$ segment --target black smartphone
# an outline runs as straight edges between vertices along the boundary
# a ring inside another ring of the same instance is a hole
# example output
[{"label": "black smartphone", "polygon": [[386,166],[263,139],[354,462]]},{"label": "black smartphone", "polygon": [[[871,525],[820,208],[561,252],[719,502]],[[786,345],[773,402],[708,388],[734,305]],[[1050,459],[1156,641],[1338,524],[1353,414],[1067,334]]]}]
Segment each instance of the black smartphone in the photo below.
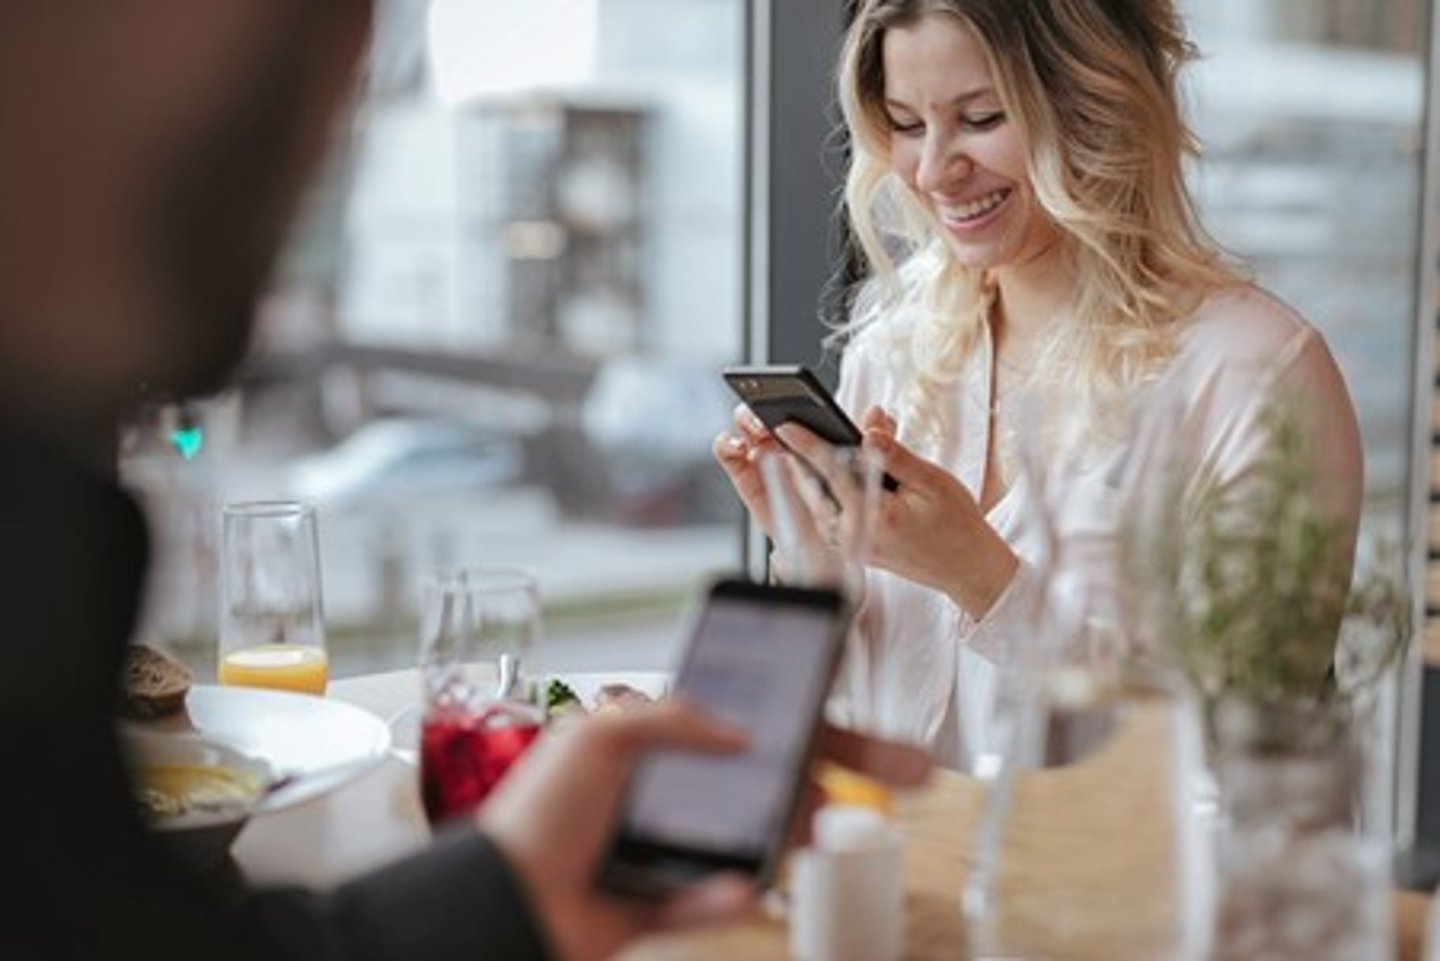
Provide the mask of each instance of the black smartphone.
[{"label": "black smartphone", "polygon": [[[729,366],[723,369],[722,376],[760,421],[773,431],[786,422],[799,423],[823,439],[837,446],[858,446],[863,440],[862,433],[814,373],[802,365],[762,365],[758,366]],[[887,472],[882,479],[884,489],[894,491],[899,484]]]},{"label": "black smartphone", "polygon": [[720,870],[740,872],[763,886],[771,884],[812,763],[825,702],[841,659],[849,612],[841,595],[835,591],[760,583],[737,577],[718,579],[706,590],[692,620],[688,646],[673,686],[673,693],[748,731],[750,741],[744,753],[708,756],[691,752],[655,751],[639,761],[628,784],[610,845],[599,869],[599,884],[608,891],[638,898],[660,898]]}]

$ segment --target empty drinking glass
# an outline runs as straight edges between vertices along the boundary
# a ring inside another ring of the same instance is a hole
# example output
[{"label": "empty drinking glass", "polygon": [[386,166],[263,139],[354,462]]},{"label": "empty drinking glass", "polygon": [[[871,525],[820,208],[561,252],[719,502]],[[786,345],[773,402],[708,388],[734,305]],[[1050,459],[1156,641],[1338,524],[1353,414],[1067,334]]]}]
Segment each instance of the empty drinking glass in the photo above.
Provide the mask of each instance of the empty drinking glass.
[{"label": "empty drinking glass", "polygon": [[[782,448],[761,453],[758,465],[765,483],[765,497],[773,534],[772,576],[780,582],[796,586],[839,589],[854,611],[863,606],[876,517],[885,493],[883,461],[873,450],[862,447],[834,446],[805,459]],[[826,710],[833,721],[860,730],[867,729],[871,720],[856,706],[866,703],[872,672],[870,652],[863,643],[849,643]]]},{"label": "empty drinking glass", "polygon": [[1164,403],[1139,404],[1129,397],[1077,397],[1058,386],[1036,385],[1021,403],[1019,491],[1033,528],[1024,532],[1024,550],[1041,583],[1034,599],[1030,633],[1001,667],[991,727],[995,743],[984,774],[984,800],[961,894],[970,957],[978,961],[1062,957],[1117,961],[1198,961],[1208,948],[1214,899],[1210,830],[1193,803],[1205,756],[1198,704],[1184,677],[1155,653],[1165,613],[1128,581],[1118,527],[1169,489],[1167,433],[1157,427],[1174,412]]},{"label": "empty drinking glass", "polygon": [[1076,663],[1049,663],[1035,679],[997,773],[989,781],[961,895],[969,955],[975,961],[1070,958],[1110,961],[1200,961],[1208,948],[1213,914],[1213,870],[1207,828],[1193,805],[1193,782],[1203,752],[1198,709],[1185,687],[1172,675],[1128,668],[1110,672]]},{"label": "empty drinking glass", "polygon": [[1422,942],[1423,961],[1440,961],[1440,886],[1429,891],[1425,923],[1421,938]]}]

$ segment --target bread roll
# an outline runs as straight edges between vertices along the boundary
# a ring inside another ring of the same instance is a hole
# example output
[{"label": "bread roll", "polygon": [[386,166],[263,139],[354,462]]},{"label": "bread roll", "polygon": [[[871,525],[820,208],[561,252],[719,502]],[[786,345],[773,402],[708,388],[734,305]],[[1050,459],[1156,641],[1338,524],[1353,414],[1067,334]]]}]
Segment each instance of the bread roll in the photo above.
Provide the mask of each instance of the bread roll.
[{"label": "bread roll", "polygon": [[157,718],[176,713],[182,709],[193,680],[192,672],[177,659],[156,647],[140,642],[133,642],[127,651],[120,711],[127,718],[142,720]]}]

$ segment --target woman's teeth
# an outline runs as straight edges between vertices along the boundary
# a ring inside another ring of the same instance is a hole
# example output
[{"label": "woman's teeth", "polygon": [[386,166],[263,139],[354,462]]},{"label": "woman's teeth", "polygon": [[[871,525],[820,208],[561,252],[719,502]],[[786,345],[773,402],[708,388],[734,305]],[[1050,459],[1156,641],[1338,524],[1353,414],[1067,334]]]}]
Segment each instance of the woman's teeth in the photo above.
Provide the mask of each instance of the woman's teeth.
[{"label": "woman's teeth", "polygon": [[1009,189],[1001,188],[966,203],[939,206],[939,212],[942,220],[948,223],[964,223],[975,220],[991,211],[1008,196]]}]

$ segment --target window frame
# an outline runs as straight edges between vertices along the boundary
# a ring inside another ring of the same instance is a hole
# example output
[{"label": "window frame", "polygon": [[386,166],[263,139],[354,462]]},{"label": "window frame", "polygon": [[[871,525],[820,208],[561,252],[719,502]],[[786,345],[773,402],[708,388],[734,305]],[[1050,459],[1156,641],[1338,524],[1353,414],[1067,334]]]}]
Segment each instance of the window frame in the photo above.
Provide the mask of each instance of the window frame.
[{"label": "window frame", "polygon": [[1433,586],[1432,569],[1440,569],[1440,467],[1440,422],[1434,414],[1440,401],[1440,359],[1437,355],[1437,325],[1440,321],[1440,167],[1440,72],[1435,69],[1440,45],[1440,23],[1433,0],[1428,8],[1422,160],[1422,179],[1411,420],[1412,449],[1408,528],[1414,633],[1400,675],[1395,782],[1395,820],[1401,882],[1428,891],[1440,880],[1440,584]]},{"label": "window frame", "polygon": [[[834,95],[834,70],[845,25],[853,14],[854,0],[746,0],[747,57],[745,189],[747,217],[743,232],[750,243],[744,259],[745,357],[748,363],[804,363],[832,388],[838,377],[838,363],[819,346],[828,329],[824,319],[836,289],[835,266],[844,235],[840,203],[843,173],[843,138],[838,137],[839,115]],[[753,577],[768,577],[768,546],[758,526],[748,521],[743,563]],[[834,28],[827,44],[823,26],[829,22]]]}]

